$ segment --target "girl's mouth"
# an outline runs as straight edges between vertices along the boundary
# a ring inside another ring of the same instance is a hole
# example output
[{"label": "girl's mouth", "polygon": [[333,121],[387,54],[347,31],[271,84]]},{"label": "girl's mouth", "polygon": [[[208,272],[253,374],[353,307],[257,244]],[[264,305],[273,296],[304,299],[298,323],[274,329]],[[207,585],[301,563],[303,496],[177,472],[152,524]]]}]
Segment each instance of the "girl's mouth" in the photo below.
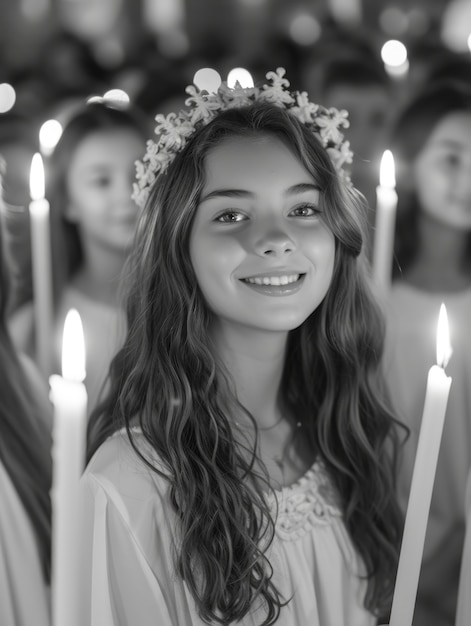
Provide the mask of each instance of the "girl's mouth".
[{"label": "girl's mouth", "polygon": [[254,276],[242,279],[240,280],[250,288],[264,295],[277,296],[291,295],[297,292],[301,287],[304,280],[305,274],[295,273],[272,276]]}]

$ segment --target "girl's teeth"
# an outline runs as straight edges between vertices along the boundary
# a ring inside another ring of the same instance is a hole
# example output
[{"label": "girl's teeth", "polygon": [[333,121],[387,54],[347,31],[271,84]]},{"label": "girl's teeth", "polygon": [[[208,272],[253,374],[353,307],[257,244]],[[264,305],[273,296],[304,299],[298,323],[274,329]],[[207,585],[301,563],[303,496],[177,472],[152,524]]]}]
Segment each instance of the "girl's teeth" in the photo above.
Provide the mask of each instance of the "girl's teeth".
[{"label": "girl's teeth", "polygon": [[284,285],[295,282],[299,279],[300,275],[298,274],[291,275],[287,275],[271,277],[253,277],[245,279],[249,283],[260,285],[273,285],[275,286]]}]

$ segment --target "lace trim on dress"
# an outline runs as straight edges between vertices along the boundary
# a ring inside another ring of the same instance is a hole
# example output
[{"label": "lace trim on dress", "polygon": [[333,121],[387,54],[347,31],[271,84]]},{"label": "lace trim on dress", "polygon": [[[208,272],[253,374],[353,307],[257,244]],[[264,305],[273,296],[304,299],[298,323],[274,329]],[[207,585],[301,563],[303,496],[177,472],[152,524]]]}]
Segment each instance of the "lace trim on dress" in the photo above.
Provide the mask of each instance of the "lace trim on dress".
[{"label": "lace trim on dress", "polygon": [[331,524],[334,519],[342,516],[339,500],[325,469],[318,460],[300,479],[291,485],[272,492],[267,496],[273,515],[277,514],[275,526],[275,532],[279,538],[289,541],[294,541],[311,531],[314,526]]}]

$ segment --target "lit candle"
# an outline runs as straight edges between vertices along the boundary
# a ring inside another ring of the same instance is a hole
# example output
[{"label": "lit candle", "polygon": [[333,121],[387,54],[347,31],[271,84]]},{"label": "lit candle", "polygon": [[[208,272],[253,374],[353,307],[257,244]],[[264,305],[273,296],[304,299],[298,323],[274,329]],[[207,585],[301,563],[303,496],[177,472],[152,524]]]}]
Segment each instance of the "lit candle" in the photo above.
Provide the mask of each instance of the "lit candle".
[{"label": "lit candle", "polygon": [[52,520],[52,606],[53,626],[61,626],[75,623],[73,618],[77,613],[77,605],[79,526],[78,493],[79,481],[84,468],[87,415],[87,395],[83,380],[85,376],[85,352],[82,326],[79,314],[72,308],[67,315],[64,326],[62,353],[62,376],[54,375],[50,377],[51,399],[54,405],[53,450],[53,482],[51,494],[53,515]]},{"label": "lit candle", "polygon": [[30,189],[31,201],[29,206],[31,226],[32,277],[33,281],[35,331],[36,359],[39,368],[46,380],[51,372],[53,336],[52,326],[53,322],[52,271],[49,213],[49,204],[45,197],[45,186],[43,162],[40,154],[36,153],[33,157],[30,172]]},{"label": "lit candle", "polygon": [[397,199],[397,194],[395,190],[395,175],[394,160],[391,151],[386,150],[383,155],[380,167],[380,183],[376,190],[377,199],[373,256],[373,274],[377,284],[385,290],[389,288],[392,277],[392,267]]},{"label": "lit candle", "polygon": [[451,354],[445,305],[441,304],[437,334],[437,365],[432,366],[429,371],[421,426],[406,516],[390,621],[390,626],[408,626],[412,624],[428,517],[443,427],[452,378],[447,376],[444,369]]}]

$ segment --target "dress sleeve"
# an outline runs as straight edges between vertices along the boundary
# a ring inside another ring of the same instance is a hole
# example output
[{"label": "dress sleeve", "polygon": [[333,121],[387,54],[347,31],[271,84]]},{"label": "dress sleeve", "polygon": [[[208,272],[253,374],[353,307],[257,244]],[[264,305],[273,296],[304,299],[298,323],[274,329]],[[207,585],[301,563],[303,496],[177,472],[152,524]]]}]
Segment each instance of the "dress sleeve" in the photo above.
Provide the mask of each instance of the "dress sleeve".
[{"label": "dress sleeve", "polygon": [[177,626],[176,622],[172,619],[165,592],[149,563],[126,518],[126,510],[113,498],[103,481],[103,477],[84,474],[81,485],[81,507],[83,515],[83,523],[81,527],[81,559],[79,577],[79,604],[80,608],[77,623],[73,626],[154,626],[158,624]]}]

